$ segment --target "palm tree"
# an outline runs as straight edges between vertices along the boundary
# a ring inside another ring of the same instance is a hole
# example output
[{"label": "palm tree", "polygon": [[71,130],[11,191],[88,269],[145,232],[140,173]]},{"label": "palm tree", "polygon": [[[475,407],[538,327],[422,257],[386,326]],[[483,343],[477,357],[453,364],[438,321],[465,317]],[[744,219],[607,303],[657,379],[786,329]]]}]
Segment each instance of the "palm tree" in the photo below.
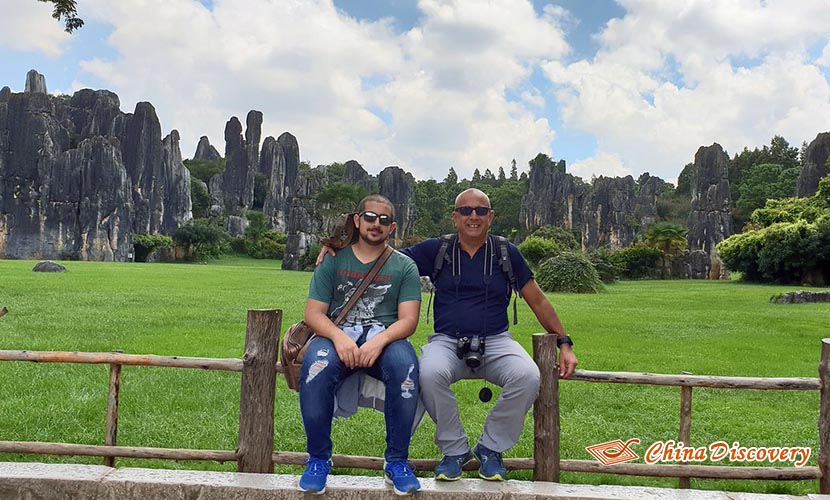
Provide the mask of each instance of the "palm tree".
[{"label": "palm tree", "polygon": [[664,280],[670,276],[672,258],[682,254],[687,246],[686,234],[688,232],[686,228],[679,224],[668,222],[657,222],[649,227],[645,235],[645,244],[662,252],[662,276]]}]

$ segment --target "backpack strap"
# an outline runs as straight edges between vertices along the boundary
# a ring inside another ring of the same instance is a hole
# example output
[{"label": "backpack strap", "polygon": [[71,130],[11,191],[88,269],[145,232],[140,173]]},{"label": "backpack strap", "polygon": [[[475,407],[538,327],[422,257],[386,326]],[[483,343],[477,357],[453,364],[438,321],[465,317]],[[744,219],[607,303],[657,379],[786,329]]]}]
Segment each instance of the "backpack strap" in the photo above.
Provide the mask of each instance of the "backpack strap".
[{"label": "backpack strap", "polygon": [[506,238],[498,235],[493,235],[496,241],[496,245],[499,256],[499,260],[500,268],[507,278],[511,292],[511,295],[515,290],[516,294],[513,298],[513,307],[514,319],[513,324],[517,325],[517,297],[521,297],[521,292],[518,286],[517,280],[513,272],[512,264],[509,253],[509,243]]},{"label": "backpack strap", "polygon": [[435,286],[437,279],[446,259],[447,250],[454,242],[457,238],[457,233],[451,233],[449,234],[445,234],[439,237],[439,247],[434,260],[432,276],[431,274],[430,278],[432,285],[430,292],[430,297],[428,302],[427,319],[427,323],[429,323],[430,317],[430,312]]}]

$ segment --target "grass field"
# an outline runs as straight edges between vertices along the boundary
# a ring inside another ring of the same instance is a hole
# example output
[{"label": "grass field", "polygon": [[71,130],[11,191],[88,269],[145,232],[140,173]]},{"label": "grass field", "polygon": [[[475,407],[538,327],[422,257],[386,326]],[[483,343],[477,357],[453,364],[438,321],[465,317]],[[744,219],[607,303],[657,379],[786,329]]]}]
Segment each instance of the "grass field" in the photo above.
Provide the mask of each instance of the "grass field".
[{"label": "grass field", "polygon": [[[284,311],[283,328],[300,319],[311,274],[281,271],[276,262],[231,258],[206,265],[66,262],[67,274],[31,273],[34,262],[0,260],[0,304],[10,310],[0,321],[0,349],[95,351],[122,350],[126,353],[241,358],[247,309],[279,308]],[[581,368],[590,370],[776,377],[816,377],[822,337],[830,337],[830,304],[771,305],[769,296],[795,288],[706,281],[639,281],[613,284],[601,295],[549,295],[574,341]],[[118,441],[119,445],[232,450],[236,447],[240,379],[237,373],[142,367],[123,367]],[[103,444],[108,366],[0,362],[0,440]],[[567,382],[561,383],[562,458],[591,460],[584,447],[615,439],[639,438],[641,457],[648,443],[678,438],[679,388]],[[809,446],[814,451],[808,465],[815,465],[818,453],[818,392],[788,392],[694,389],[691,446],[705,446],[715,441],[738,442],[747,446]],[[333,434],[336,453],[382,456],[384,446],[383,415],[367,410],[348,420],[336,422]],[[275,447],[283,451],[304,451],[304,435],[296,396],[278,380]],[[817,482],[725,481],[691,480],[694,488],[802,494],[817,491]],[[481,383],[463,382],[457,384],[462,417],[472,442],[479,434],[489,405],[476,399]],[[564,483],[676,485],[676,480],[564,473]],[[118,459],[119,466],[235,470],[235,464]],[[432,442],[434,427],[427,417],[413,438],[412,458],[437,458],[439,452]],[[530,335],[540,329],[528,307],[520,301],[518,326],[512,327],[515,336],[530,350]],[[0,455],[0,460],[100,463],[96,458]],[[529,418],[520,442],[505,456],[524,457],[532,455],[532,426]],[[431,330],[423,305],[421,323],[412,341],[418,348]],[[280,472],[298,473],[297,467],[277,467]],[[530,478],[523,473],[510,473],[513,478]]]}]

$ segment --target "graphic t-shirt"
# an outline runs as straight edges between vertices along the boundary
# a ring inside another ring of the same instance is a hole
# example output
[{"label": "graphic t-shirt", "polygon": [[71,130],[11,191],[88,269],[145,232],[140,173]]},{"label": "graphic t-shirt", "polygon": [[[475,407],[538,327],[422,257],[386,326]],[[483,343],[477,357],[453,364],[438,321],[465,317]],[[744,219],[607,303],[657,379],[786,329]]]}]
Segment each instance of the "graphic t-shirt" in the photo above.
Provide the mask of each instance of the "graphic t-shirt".
[{"label": "graphic t-shirt", "polygon": [[[373,281],[345,318],[342,326],[381,324],[385,328],[398,320],[398,303],[421,299],[420,282],[417,268],[412,260],[395,250],[383,266]],[[309,289],[309,298],[329,304],[327,315],[333,322],[374,264],[374,261],[364,264],[355,257],[351,245],[336,253],[335,257],[327,255],[314,272]]]}]

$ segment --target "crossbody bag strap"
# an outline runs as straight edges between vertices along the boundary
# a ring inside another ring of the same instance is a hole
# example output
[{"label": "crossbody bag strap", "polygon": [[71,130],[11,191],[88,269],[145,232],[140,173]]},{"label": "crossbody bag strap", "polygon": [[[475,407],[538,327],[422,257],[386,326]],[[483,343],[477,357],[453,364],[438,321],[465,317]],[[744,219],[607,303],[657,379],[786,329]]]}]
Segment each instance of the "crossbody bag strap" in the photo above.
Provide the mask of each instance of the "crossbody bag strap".
[{"label": "crossbody bag strap", "polygon": [[394,251],[391,247],[387,245],[383,253],[378,258],[369,272],[364,278],[356,290],[352,295],[335,320],[333,324],[338,325],[344,320],[346,316],[374,279],[389,257]]}]

